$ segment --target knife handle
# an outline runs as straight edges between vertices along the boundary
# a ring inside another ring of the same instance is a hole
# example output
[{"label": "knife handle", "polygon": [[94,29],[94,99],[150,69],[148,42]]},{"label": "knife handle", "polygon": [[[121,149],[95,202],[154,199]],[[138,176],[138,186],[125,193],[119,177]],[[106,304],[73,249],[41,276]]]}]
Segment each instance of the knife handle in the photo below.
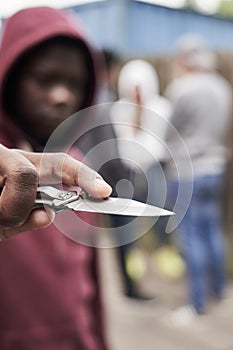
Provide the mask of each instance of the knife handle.
[{"label": "knife handle", "polygon": [[79,195],[77,191],[68,191],[60,190],[52,186],[41,186],[37,188],[37,196],[34,204],[33,209],[40,208],[45,206],[49,207],[55,211],[55,213],[59,213],[63,211],[69,209],[65,206],[68,204],[79,199]]}]

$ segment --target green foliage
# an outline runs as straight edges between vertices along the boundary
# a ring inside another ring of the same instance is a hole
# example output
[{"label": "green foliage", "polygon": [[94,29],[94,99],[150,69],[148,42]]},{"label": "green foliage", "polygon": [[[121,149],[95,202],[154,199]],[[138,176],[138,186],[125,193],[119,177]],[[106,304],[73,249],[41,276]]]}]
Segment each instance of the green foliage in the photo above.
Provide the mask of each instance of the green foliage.
[{"label": "green foliage", "polygon": [[224,17],[233,18],[233,0],[221,0],[220,4],[219,5],[217,13],[222,16]]}]

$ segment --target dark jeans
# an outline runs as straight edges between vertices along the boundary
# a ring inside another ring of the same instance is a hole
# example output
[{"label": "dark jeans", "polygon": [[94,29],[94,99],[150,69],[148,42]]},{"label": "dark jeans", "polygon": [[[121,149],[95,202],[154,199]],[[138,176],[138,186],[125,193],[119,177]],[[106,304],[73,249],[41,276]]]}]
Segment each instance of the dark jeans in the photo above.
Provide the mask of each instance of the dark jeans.
[{"label": "dark jeans", "polygon": [[[179,227],[180,243],[187,262],[189,282],[190,282],[190,298],[193,305],[197,311],[204,311],[207,301],[209,290],[218,297],[222,296],[225,285],[225,246],[223,229],[222,224],[222,201],[223,175],[210,176],[198,177],[194,179],[193,193],[189,207]],[[175,200],[178,188],[178,182],[171,182],[169,186],[170,190],[171,198]]]}]

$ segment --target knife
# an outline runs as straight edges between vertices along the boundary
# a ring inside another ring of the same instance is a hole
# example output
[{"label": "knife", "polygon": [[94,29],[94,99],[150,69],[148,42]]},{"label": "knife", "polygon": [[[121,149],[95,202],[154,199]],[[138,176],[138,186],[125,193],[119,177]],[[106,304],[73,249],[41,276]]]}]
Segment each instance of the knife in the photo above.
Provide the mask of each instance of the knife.
[{"label": "knife", "polygon": [[68,209],[69,210],[90,212],[119,215],[134,216],[166,216],[173,215],[175,213],[155,206],[146,204],[135,200],[124,198],[114,197],[110,197],[106,199],[99,199],[92,197],[83,191],[79,192],[74,190],[68,191],[60,190],[52,186],[39,186],[37,189],[37,197],[35,201],[34,208],[48,206],[58,213]]}]

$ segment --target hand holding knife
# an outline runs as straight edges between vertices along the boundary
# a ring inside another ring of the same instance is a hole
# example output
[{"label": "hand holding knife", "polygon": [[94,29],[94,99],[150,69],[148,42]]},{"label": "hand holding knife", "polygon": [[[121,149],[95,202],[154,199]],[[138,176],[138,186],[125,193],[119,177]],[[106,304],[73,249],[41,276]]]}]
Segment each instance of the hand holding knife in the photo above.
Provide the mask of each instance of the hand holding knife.
[{"label": "hand holding knife", "polygon": [[[172,213],[159,208],[153,207],[128,199],[124,199],[109,197],[111,193],[111,188],[101,177],[98,173],[66,154],[62,153],[41,153],[27,152],[19,150],[8,149],[0,144],[1,167],[0,172],[0,185],[1,189],[0,202],[0,240],[9,238],[21,232],[45,228],[51,224],[55,217],[56,212],[62,211],[66,209],[122,215],[132,215],[137,216],[150,215],[154,216],[167,215],[172,215]],[[43,186],[38,188],[38,178],[41,184],[63,184],[69,186],[82,188],[92,196],[87,195],[83,192],[79,194],[75,191],[61,191],[51,186]],[[44,210],[44,205],[53,209],[51,210]],[[41,192],[41,198],[35,197]],[[32,210],[32,208],[40,208],[37,210]],[[44,198],[46,193],[47,199]]]}]

